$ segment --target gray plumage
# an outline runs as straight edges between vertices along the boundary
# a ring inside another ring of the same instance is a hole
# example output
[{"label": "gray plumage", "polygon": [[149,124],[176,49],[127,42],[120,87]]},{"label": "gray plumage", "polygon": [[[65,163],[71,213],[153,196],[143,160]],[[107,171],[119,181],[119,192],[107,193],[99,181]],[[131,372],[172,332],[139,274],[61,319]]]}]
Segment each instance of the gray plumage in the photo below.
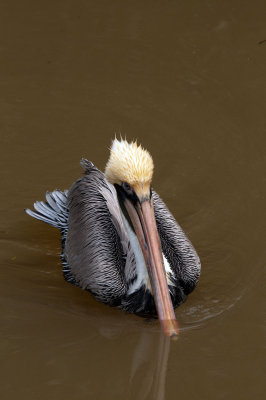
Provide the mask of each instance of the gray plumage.
[{"label": "gray plumage", "polygon": [[[129,289],[137,279],[136,261],[132,246],[123,222],[115,187],[108,182],[104,174],[100,171],[90,162],[84,159],[80,162],[85,170],[85,175],[74,183],[69,191],[62,192],[57,190],[46,194],[46,202],[34,202],[36,212],[26,209],[25,211],[31,216],[60,229],[62,236],[62,254],[63,272],[66,280],[91,292],[98,300],[131,312],[146,314],[156,314],[153,298],[147,287],[143,284],[132,293]],[[170,265],[172,285],[168,285],[174,307],[183,302],[188,294],[193,290],[198,281],[200,273],[200,263],[197,253],[181,228],[156,192],[152,191],[155,216],[163,253]]]}]

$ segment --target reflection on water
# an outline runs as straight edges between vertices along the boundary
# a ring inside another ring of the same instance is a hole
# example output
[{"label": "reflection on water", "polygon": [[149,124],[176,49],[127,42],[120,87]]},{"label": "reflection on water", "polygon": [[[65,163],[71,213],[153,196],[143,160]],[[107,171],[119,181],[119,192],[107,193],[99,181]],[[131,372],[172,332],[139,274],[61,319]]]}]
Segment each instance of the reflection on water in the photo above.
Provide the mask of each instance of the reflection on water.
[{"label": "reflection on water", "polygon": [[152,335],[146,331],[143,331],[136,346],[131,366],[129,393],[129,399],[143,400],[150,398],[157,400],[163,400],[165,392],[165,385],[168,363],[170,344],[171,339],[162,334]]}]

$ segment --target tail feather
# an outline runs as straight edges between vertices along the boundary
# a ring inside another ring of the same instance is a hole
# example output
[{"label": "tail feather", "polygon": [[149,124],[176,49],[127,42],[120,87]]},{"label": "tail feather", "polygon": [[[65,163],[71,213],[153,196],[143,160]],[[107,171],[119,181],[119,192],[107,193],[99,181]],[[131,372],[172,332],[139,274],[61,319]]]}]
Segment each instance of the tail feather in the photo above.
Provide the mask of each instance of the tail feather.
[{"label": "tail feather", "polygon": [[68,216],[69,214],[67,197],[68,195],[68,191],[64,191],[54,190],[56,191],[46,193],[46,201],[38,201],[34,203],[34,207],[35,211],[29,209],[25,209],[26,213],[31,216],[50,225],[59,229],[61,233],[62,249],[61,254],[61,258],[63,266],[63,273],[65,280],[75,285],[79,286],[72,274],[70,266],[68,264],[65,253],[65,243],[67,235],[68,229]]},{"label": "tail feather", "polygon": [[55,191],[46,193],[46,202],[42,201],[35,201],[34,206],[35,212],[29,209],[25,209],[25,212],[29,215],[35,218],[48,224],[61,230],[67,229],[68,217],[68,210],[67,197],[68,191],[64,191],[55,190]]}]

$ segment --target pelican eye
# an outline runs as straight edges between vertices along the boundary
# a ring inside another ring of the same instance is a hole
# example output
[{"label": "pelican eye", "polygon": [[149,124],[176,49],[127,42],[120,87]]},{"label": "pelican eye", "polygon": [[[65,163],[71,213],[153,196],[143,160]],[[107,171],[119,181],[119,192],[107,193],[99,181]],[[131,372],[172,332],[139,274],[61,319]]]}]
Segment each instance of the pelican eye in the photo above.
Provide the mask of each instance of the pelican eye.
[{"label": "pelican eye", "polygon": [[139,200],[136,194],[134,189],[130,184],[126,182],[122,182],[120,189],[122,188],[122,195],[124,198],[126,197],[130,199],[131,201],[131,202],[135,203],[139,201]]},{"label": "pelican eye", "polygon": [[133,191],[131,187],[127,182],[123,182],[122,185],[123,189],[128,193],[131,193]]}]

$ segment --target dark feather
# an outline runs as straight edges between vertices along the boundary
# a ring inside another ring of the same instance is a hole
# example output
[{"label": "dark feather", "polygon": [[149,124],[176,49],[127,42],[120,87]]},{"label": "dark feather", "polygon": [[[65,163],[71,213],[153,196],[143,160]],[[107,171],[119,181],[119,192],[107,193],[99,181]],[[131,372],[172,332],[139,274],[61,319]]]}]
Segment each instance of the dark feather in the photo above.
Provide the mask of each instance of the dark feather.
[{"label": "dark feather", "polygon": [[[127,294],[130,285],[136,278],[136,271],[135,258],[124,230],[123,223],[119,220],[117,211],[118,203],[114,187],[106,180],[105,175],[86,159],[82,159],[81,164],[85,170],[85,175],[74,183],[68,192],[62,192],[58,190],[46,194],[46,202],[35,202],[34,207],[36,212],[26,209],[27,214],[60,229],[62,236],[62,251],[61,255],[64,276],[67,281],[92,292],[97,299],[105,303],[122,308],[127,311],[142,314],[156,314],[153,297],[144,285],[131,294]],[[174,308],[182,303],[198,282],[200,271],[200,261],[194,248],[183,231],[156,192],[153,190],[154,210],[163,252],[169,263],[173,272],[172,280],[173,284],[169,288]]]}]

